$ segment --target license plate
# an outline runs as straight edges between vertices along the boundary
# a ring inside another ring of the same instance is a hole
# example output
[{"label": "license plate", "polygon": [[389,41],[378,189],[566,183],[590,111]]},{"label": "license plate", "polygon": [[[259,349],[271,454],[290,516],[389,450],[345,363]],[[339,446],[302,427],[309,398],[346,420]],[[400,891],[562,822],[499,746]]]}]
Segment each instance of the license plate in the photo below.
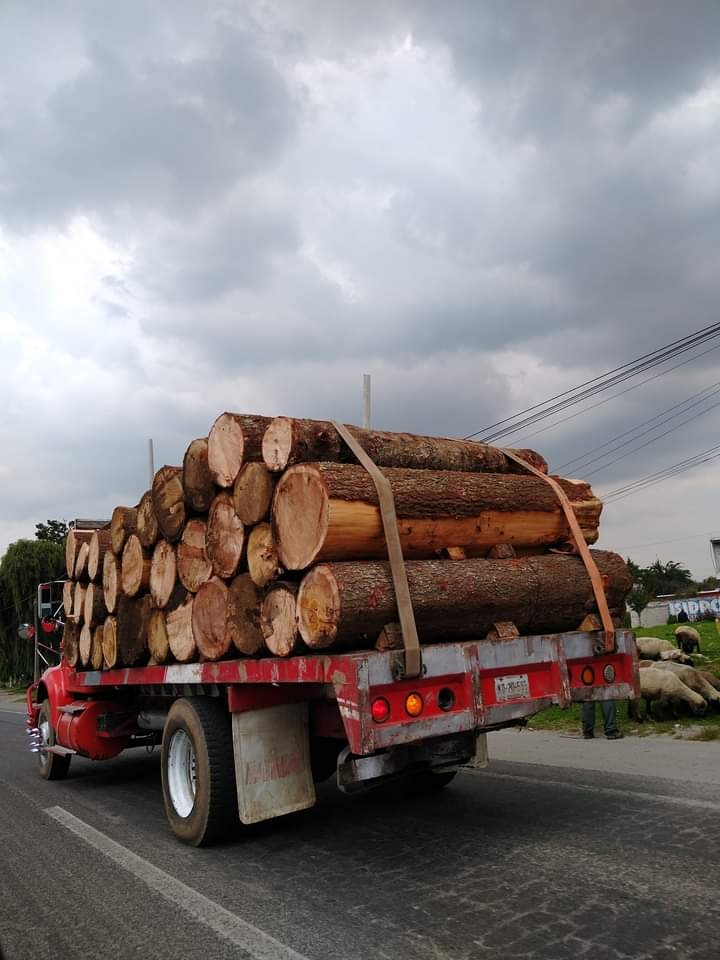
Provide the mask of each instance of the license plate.
[{"label": "license plate", "polygon": [[495,678],[495,693],[497,701],[505,701],[530,697],[529,681],[527,673],[509,676],[501,676]]}]

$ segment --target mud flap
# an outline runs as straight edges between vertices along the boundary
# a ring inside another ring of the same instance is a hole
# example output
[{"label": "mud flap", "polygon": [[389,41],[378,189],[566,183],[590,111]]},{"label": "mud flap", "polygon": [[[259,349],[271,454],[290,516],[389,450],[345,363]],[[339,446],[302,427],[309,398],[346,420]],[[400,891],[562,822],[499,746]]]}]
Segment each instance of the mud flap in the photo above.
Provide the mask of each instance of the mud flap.
[{"label": "mud flap", "polygon": [[316,798],[311,769],[308,730],[308,711],[306,703],[297,703],[232,714],[233,742],[239,815],[242,823],[249,824],[284,815],[313,806]]}]

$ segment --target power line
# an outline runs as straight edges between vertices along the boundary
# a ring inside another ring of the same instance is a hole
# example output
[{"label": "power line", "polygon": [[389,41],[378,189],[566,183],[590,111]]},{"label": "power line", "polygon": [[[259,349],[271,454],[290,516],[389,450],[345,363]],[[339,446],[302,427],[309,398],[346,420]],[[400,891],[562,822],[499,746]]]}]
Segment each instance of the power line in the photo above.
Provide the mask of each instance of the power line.
[{"label": "power line", "polygon": [[648,487],[672,478],[690,469],[712,461],[720,457],[720,445],[717,445],[661,470],[612,490],[602,496],[605,504],[616,501]]},{"label": "power line", "polygon": [[589,398],[692,349],[706,341],[720,337],[720,324],[713,324],[698,331],[589,380],[544,401],[527,408],[514,415],[468,435],[465,439],[471,439],[482,434],[484,442],[491,442],[552,416],[575,404]]}]

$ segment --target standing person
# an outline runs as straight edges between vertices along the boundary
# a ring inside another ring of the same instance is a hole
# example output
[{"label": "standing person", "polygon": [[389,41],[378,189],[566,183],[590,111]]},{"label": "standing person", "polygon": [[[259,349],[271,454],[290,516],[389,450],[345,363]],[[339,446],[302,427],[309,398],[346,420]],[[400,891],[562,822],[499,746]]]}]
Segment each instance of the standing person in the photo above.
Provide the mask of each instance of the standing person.
[{"label": "standing person", "polygon": [[[624,735],[619,729],[617,723],[617,711],[616,702],[612,700],[600,701],[605,737],[610,740],[622,739]],[[582,705],[582,733],[584,739],[594,739],[595,715],[595,701],[585,701]]]}]

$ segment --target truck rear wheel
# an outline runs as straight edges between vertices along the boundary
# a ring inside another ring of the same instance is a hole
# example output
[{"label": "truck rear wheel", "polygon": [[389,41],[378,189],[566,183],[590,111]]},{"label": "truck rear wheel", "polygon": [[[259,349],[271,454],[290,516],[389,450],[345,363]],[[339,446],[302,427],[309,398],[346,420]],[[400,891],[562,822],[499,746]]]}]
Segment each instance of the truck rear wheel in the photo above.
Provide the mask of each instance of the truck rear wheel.
[{"label": "truck rear wheel", "polygon": [[230,835],[237,825],[238,818],[231,722],[230,715],[221,703],[210,698],[198,697],[177,700],[170,709],[163,733],[161,766],[163,795],[166,814],[172,830],[179,839],[195,846],[208,845]]},{"label": "truck rear wheel", "polygon": [[47,780],[60,780],[66,777],[69,770],[71,755],[60,755],[49,752],[42,747],[56,746],[55,732],[52,726],[50,703],[46,698],[41,705],[38,720],[38,727],[40,734],[40,746],[38,754],[39,767],[41,776]]}]

